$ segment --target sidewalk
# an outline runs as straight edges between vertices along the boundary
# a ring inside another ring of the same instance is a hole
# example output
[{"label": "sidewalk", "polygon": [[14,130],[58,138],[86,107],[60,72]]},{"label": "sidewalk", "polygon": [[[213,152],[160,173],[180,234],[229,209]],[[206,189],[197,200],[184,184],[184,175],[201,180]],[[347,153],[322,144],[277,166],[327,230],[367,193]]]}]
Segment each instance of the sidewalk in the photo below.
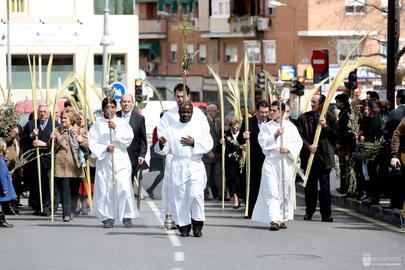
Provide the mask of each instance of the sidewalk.
[{"label": "sidewalk", "polygon": [[[332,204],[338,207],[349,209],[357,212],[367,216],[390,224],[396,226],[401,227],[401,216],[402,210],[398,209],[392,209],[386,208],[389,204],[389,199],[381,199],[379,205],[373,205],[369,206],[359,201],[354,198],[343,198],[341,194],[337,193],[336,189],[339,188],[340,184],[338,176],[335,170],[332,170],[330,177],[330,187],[332,200]],[[304,189],[302,185],[298,183],[297,187],[297,191],[304,193]]]}]

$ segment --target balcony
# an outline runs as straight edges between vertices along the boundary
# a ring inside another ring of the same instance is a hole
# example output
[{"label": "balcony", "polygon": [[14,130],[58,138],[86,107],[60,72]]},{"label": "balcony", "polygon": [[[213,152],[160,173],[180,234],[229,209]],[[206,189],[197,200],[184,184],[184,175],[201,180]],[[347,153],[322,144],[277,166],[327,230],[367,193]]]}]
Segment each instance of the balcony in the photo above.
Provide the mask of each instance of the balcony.
[{"label": "balcony", "polygon": [[167,38],[167,20],[162,19],[164,20],[139,20],[139,38],[142,39],[163,39]]},{"label": "balcony", "polygon": [[219,17],[213,17],[213,15],[210,19],[210,31],[207,33],[202,33],[202,37],[215,38],[224,38],[228,37],[232,38],[237,37],[254,37],[256,34],[256,21],[255,17],[250,16],[246,16],[240,17],[232,16],[227,18]]}]

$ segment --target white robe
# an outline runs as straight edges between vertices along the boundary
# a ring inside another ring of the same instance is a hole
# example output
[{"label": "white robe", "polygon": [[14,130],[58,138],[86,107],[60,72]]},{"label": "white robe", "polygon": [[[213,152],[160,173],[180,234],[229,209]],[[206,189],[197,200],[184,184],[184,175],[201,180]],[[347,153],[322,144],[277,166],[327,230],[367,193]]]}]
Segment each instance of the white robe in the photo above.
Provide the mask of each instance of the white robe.
[{"label": "white robe", "polygon": [[[169,110],[164,113],[157,126],[157,132],[158,138],[161,137],[164,132],[175,123],[179,123],[179,115],[178,111],[179,109],[178,104]],[[170,213],[168,208],[167,199],[171,197],[171,196],[167,189],[167,180],[169,176],[167,173],[171,165],[172,156],[170,153],[166,155],[165,162],[165,167],[161,193],[162,199],[162,206],[161,219],[164,220],[165,214]],[[206,115],[202,112],[199,108],[193,107],[193,114],[191,122],[195,122],[200,123],[200,128],[204,130],[210,130]]]},{"label": "white robe", "polygon": [[[155,152],[164,155],[171,154],[170,166],[166,165],[166,190],[168,197],[166,197],[166,211],[171,214],[173,221],[180,226],[185,226],[191,223],[191,219],[198,221],[205,221],[204,206],[204,191],[207,180],[205,167],[201,159],[203,154],[207,153],[213,148],[213,141],[208,129],[201,129],[201,124],[192,120],[187,123],[178,122],[173,124],[168,128],[159,134],[168,141],[161,150],[158,143],[155,144]],[[183,146],[180,142],[181,137],[185,137],[190,135],[194,140],[194,146]]]},{"label": "white robe", "polygon": [[[280,136],[278,136],[276,140],[274,136],[281,125],[274,121],[270,121],[263,125],[258,136],[258,140],[264,154],[265,158],[262,169],[262,175],[258,197],[252,215],[252,220],[269,224],[270,222],[293,220],[294,216],[295,184],[295,175],[294,160],[286,154],[281,154],[278,149],[281,145]],[[283,146],[287,148],[294,159],[299,155],[303,143],[301,138],[295,125],[288,121],[283,121],[284,132],[283,137]],[[284,159],[284,192],[285,214],[283,218],[283,203],[282,199],[283,193],[283,186],[281,176],[281,163]]]},{"label": "white robe", "polygon": [[[89,147],[92,153],[96,158],[96,170],[93,203],[93,213],[102,221],[108,219],[122,220],[124,218],[135,218],[139,216],[139,212],[136,205],[134,195],[131,179],[132,166],[127,151],[127,147],[132,143],[133,135],[132,129],[128,123],[122,118],[115,117],[111,120],[116,124],[116,128],[112,131],[112,144],[116,145],[113,155],[105,150],[110,143],[110,130],[108,127],[108,119],[100,118],[94,123],[89,132]],[[116,189],[116,194],[114,194],[111,155],[114,159],[114,164],[115,178],[117,182]]]}]

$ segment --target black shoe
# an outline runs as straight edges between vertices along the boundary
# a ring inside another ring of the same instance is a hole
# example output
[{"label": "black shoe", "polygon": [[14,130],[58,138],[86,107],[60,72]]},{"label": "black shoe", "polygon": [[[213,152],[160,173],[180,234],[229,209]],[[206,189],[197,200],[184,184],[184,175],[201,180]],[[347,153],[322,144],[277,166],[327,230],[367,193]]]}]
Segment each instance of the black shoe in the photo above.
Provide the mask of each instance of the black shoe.
[{"label": "black shoe", "polygon": [[309,221],[313,220],[312,219],[312,215],[305,214],[303,219]]},{"label": "black shoe", "polygon": [[102,221],[104,225],[102,226],[105,228],[113,228],[114,220],[115,219],[107,219]]},{"label": "black shoe", "polygon": [[280,228],[279,224],[275,222],[272,222],[270,225],[270,230],[273,231],[278,231]]},{"label": "black shoe", "polygon": [[125,228],[131,228],[133,226],[132,222],[130,218],[123,218],[123,223]]},{"label": "black shoe", "polygon": [[368,198],[367,200],[362,201],[365,205],[369,206],[374,205],[379,205],[379,199]]},{"label": "black shoe", "polygon": [[52,214],[50,212],[44,211],[45,212],[40,212],[39,215],[44,217],[48,217]]},{"label": "black shoe", "polygon": [[155,198],[152,190],[148,189],[146,191],[149,196],[152,200],[155,200]]},{"label": "black shoe", "polygon": [[333,217],[329,216],[330,217],[322,217],[322,222],[333,222]]},{"label": "black shoe", "polygon": [[358,198],[358,200],[363,201],[368,199],[368,194],[365,192],[361,192]]},{"label": "black shoe", "polygon": [[183,237],[187,237],[189,236],[189,232],[190,232],[188,227],[190,226],[190,230],[191,229],[191,225],[187,225],[187,226],[179,226],[178,229],[180,233],[180,236]]},{"label": "black shoe", "polygon": [[280,225],[280,229],[287,229],[287,226],[285,222],[282,222]]}]

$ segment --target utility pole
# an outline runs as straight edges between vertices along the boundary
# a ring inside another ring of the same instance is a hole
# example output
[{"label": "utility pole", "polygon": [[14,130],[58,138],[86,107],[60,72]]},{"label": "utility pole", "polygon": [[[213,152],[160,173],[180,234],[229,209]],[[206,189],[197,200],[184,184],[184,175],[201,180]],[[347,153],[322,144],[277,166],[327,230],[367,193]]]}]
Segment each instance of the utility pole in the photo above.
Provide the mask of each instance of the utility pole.
[{"label": "utility pole", "polygon": [[8,91],[11,91],[12,85],[11,65],[11,52],[10,29],[10,23],[11,5],[10,0],[7,0],[7,65],[8,63],[7,70],[7,85]]},{"label": "utility pole", "polygon": [[395,43],[395,18],[396,0],[388,0],[388,12],[387,35],[387,99],[393,104],[395,104],[395,58],[398,50]]},{"label": "utility pole", "polygon": [[107,81],[108,71],[108,46],[113,44],[113,42],[110,36],[109,35],[108,25],[109,11],[109,2],[108,0],[104,0],[104,30],[103,35],[100,46],[101,44],[103,47],[103,66],[102,79],[102,83],[101,87],[104,88],[104,87],[108,87]]}]

